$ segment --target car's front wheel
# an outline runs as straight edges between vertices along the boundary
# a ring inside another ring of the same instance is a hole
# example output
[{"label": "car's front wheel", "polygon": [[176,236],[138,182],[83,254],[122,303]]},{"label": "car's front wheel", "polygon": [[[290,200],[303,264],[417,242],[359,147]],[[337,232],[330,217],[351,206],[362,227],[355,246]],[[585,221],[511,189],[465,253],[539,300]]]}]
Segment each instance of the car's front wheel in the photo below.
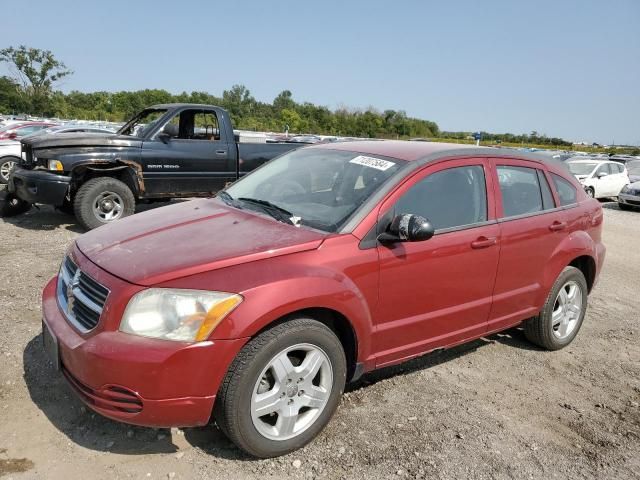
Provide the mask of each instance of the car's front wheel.
[{"label": "car's front wheel", "polygon": [[533,343],[548,350],[558,350],[570,344],[576,336],[582,324],[586,312],[588,289],[586,280],[581,270],[568,265],[561,273],[556,280],[539,315],[526,321],[524,327],[526,337]]},{"label": "car's front wheel", "polygon": [[126,216],[131,215],[135,212],[135,198],[130,188],[120,180],[109,177],[97,177],[89,180],[81,186],[76,195],[73,204],[75,216],[81,225],[89,230],[117,220]]},{"label": "car's front wheel", "polygon": [[346,359],[341,343],[333,331],[318,321],[306,318],[299,318],[278,325],[264,332],[248,342],[238,355],[230,367],[216,399],[215,418],[222,431],[240,448],[252,455],[264,458],[279,456],[300,448],[316,437],[329,421],[338,406],[346,380]]},{"label": "car's front wheel", "polygon": [[593,187],[589,187],[585,190],[587,194],[587,195],[592,198],[595,198],[595,191]]}]

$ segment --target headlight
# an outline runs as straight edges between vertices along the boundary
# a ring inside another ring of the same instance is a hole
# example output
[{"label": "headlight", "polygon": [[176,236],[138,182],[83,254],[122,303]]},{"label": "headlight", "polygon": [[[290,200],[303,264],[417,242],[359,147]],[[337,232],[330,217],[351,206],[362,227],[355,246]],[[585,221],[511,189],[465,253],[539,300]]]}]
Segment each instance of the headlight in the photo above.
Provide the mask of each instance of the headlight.
[{"label": "headlight", "polygon": [[[62,163],[58,160],[48,160],[48,169],[54,171],[63,171],[63,167]],[[34,161],[38,161],[35,159],[34,157]]]},{"label": "headlight", "polygon": [[138,293],[129,301],[120,325],[120,331],[142,336],[178,341],[196,342],[206,340],[211,333],[219,324],[243,299],[240,295],[222,292],[214,292],[194,290],[151,288]]},{"label": "headlight", "polygon": [[621,193],[625,193],[629,192],[630,188],[629,190],[629,185],[625,185],[621,190]]}]

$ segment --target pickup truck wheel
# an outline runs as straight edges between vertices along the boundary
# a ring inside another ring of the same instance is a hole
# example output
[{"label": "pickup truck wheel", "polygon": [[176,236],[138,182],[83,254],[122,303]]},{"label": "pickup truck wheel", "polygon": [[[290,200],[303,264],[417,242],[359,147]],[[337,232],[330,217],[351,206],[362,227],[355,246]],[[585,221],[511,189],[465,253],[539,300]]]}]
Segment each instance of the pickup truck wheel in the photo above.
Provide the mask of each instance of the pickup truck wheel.
[{"label": "pickup truck wheel", "polygon": [[588,290],[586,281],[582,272],[574,267],[568,266],[561,273],[554,284],[539,315],[524,322],[525,335],[533,343],[548,350],[558,350],[570,344],[576,336],[582,324],[586,311]]},{"label": "pickup truck wheel", "polygon": [[240,448],[253,456],[267,458],[282,455],[300,448],[316,437],[329,421],[338,406],[346,380],[346,358],[341,344],[335,333],[322,323],[306,318],[298,318],[273,327],[249,341],[235,358],[227,373],[216,399],[214,413],[216,421],[222,431]]},{"label": "pickup truck wheel", "polygon": [[30,210],[32,205],[29,203],[16,197],[15,194],[4,191],[0,193],[0,218],[9,217],[15,216],[26,212]]},{"label": "pickup truck wheel", "polygon": [[74,212],[77,219],[82,225],[89,230],[133,214],[135,210],[135,197],[127,185],[119,180],[109,177],[99,177],[87,181],[78,191],[74,200]]},{"label": "pickup truck wheel", "polygon": [[5,157],[0,160],[0,184],[8,184],[9,175],[15,166],[17,159],[13,157]]}]

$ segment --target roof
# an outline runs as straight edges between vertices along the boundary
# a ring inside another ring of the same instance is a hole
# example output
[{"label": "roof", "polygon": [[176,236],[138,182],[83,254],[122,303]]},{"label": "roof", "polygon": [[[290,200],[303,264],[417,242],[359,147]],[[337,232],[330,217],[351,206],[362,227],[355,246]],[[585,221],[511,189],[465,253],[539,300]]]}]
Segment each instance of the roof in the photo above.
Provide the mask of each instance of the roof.
[{"label": "roof", "polygon": [[205,104],[181,103],[168,103],[164,104],[156,104],[144,109],[171,109],[187,107],[192,108],[220,109],[220,107],[213,105]]},{"label": "roof", "polygon": [[624,165],[622,162],[616,161],[614,160],[616,159],[600,158],[586,158],[574,159],[572,158],[567,160],[567,163],[614,163]]},{"label": "roof", "polygon": [[551,163],[557,165],[562,163],[557,160],[544,155],[505,148],[481,147],[468,144],[459,144],[432,142],[416,142],[392,140],[390,141],[371,140],[367,141],[341,142],[316,145],[306,148],[323,148],[337,150],[351,151],[371,155],[380,155],[407,161],[430,161],[439,159],[444,157],[457,156],[503,157],[526,159],[546,163]]}]

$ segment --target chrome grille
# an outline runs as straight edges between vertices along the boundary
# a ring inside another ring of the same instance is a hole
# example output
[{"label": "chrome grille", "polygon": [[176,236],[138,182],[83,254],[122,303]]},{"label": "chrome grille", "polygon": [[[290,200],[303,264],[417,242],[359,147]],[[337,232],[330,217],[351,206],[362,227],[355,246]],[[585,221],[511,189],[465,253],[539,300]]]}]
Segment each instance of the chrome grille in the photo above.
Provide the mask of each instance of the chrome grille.
[{"label": "chrome grille", "polygon": [[70,257],[66,257],[61,267],[57,287],[58,302],[68,321],[79,330],[85,332],[92,330],[98,323],[105,303],[109,293],[108,289],[78,269]]}]

